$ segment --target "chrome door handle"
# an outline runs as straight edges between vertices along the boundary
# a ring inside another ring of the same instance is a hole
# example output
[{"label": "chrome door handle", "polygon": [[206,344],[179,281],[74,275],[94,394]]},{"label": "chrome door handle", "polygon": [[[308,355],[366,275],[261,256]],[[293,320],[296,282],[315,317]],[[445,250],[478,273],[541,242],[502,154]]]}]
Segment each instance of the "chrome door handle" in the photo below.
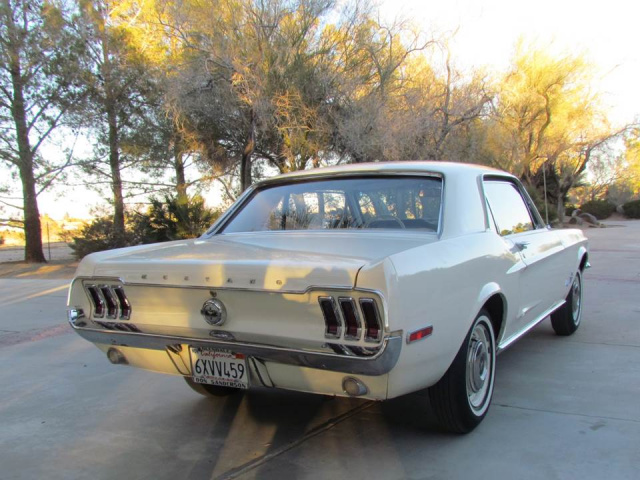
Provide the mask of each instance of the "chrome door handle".
[{"label": "chrome door handle", "polygon": [[523,241],[519,242],[515,242],[515,245],[518,250],[521,251],[525,250],[529,245],[529,242]]}]

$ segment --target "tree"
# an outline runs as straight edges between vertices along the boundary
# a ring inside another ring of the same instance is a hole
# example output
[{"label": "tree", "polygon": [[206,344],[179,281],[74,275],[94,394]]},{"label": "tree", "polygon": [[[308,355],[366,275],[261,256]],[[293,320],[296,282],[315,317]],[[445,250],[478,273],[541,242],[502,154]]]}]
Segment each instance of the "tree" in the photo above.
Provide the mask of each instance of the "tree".
[{"label": "tree", "polygon": [[22,205],[9,204],[23,211],[22,223],[25,233],[25,262],[45,262],[42,246],[42,233],[37,196],[49,186],[71,162],[71,157],[57,162],[42,157],[41,150],[81,95],[81,89],[76,81],[77,63],[80,47],[68,26],[68,22],[62,9],[45,0],[1,0],[0,8],[0,160],[18,172],[22,193]]},{"label": "tree", "polygon": [[376,122],[376,132],[385,132],[384,113],[388,99],[395,95],[401,82],[404,61],[427,44],[419,33],[400,23],[387,26],[373,19],[369,9],[354,1],[339,12],[332,0],[267,0],[259,2],[248,0],[194,2],[183,0],[177,3],[149,2],[141,6],[127,5],[121,12],[138,43],[151,59],[172,58],[177,67],[169,69],[167,76],[168,105],[181,133],[194,140],[206,161],[220,171],[237,164],[243,190],[251,184],[253,174],[265,163],[284,173],[318,165],[336,153],[357,161],[382,157],[369,145],[384,145],[382,141],[372,142],[368,122]]},{"label": "tree", "polygon": [[148,76],[144,60],[128,39],[126,30],[120,28],[112,21],[111,16],[115,3],[108,0],[91,1],[80,0],[80,20],[77,26],[79,34],[87,47],[84,72],[84,81],[88,90],[89,103],[81,116],[81,123],[92,131],[98,141],[94,158],[84,164],[85,171],[104,179],[109,183],[112,192],[114,241],[116,246],[125,246],[125,215],[123,171],[136,164],[139,159],[139,133],[145,129],[150,107],[149,103],[155,94],[155,87],[152,76]]},{"label": "tree", "polygon": [[592,157],[610,142],[624,133],[628,127],[613,129],[608,123],[606,116],[599,104],[598,94],[592,88],[593,67],[581,56],[571,55],[556,56],[544,49],[527,46],[519,43],[511,67],[500,83],[491,121],[491,135],[488,140],[494,153],[493,164],[520,176],[529,187],[542,190],[545,183],[548,196],[556,205],[558,216],[561,222],[564,217],[564,207],[568,193],[584,173]]},{"label": "tree", "polygon": [[427,39],[407,21],[395,21],[388,25],[378,20],[368,11],[355,8],[342,22],[329,29],[328,35],[333,41],[329,48],[334,70],[334,101],[336,105],[332,112],[334,148],[339,154],[357,162],[406,158],[399,153],[413,145],[412,141],[416,139],[413,121],[417,114],[424,119],[423,110],[418,113],[412,100],[421,100],[415,84],[421,74],[434,78],[432,68],[421,60],[421,54],[435,41]]}]

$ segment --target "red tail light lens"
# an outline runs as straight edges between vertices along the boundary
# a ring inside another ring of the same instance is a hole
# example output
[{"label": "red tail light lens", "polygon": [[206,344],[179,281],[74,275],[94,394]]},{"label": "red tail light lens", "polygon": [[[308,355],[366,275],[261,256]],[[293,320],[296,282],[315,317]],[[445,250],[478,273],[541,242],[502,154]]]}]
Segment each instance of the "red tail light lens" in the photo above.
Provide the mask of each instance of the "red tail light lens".
[{"label": "red tail light lens", "polygon": [[130,320],[132,308],[122,286],[118,285],[86,285],[85,289],[93,307],[93,318],[105,318],[111,319]]},{"label": "red tail light lens", "polygon": [[373,299],[365,298],[360,298],[360,305],[363,313],[365,324],[365,340],[372,341],[379,341],[381,337],[381,324],[377,306],[375,301]]},{"label": "red tail light lens", "polygon": [[323,315],[325,323],[325,336],[329,338],[339,338],[342,332],[342,325],[338,315],[334,299],[331,297],[319,297],[319,302]]},{"label": "red tail light lens", "polygon": [[339,302],[345,323],[345,339],[358,340],[361,334],[361,324],[354,300],[351,298],[339,298],[338,301]]},{"label": "red tail light lens", "polygon": [[107,318],[113,319],[117,318],[118,314],[118,303],[115,295],[112,291],[109,286],[104,285],[99,288],[105,301],[106,306]]},{"label": "red tail light lens", "polygon": [[127,320],[131,317],[131,306],[129,301],[125,294],[124,290],[121,286],[117,286],[112,289],[118,300],[120,307],[120,319]]},{"label": "red tail light lens", "polygon": [[93,305],[93,317],[100,318],[104,317],[105,311],[105,302],[102,297],[101,293],[97,287],[93,285],[85,287],[92,301]]}]

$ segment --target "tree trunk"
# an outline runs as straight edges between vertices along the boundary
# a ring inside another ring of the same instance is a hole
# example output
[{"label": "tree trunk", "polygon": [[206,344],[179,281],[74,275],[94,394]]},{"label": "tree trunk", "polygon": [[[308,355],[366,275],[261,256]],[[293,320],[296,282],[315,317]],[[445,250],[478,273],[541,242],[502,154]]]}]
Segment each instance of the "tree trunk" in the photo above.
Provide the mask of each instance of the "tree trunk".
[{"label": "tree trunk", "polygon": [[25,246],[25,261],[31,263],[44,263],[46,260],[43,252],[41,224],[37,200],[36,187],[32,166],[21,166],[20,173],[23,191]]},{"label": "tree trunk", "polygon": [[117,108],[119,99],[114,91],[114,83],[110,54],[110,47],[104,24],[99,28],[101,39],[102,66],[101,71],[104,83],[105,96],[104,99],[104,106],[107,117],[108,127],[109,162],[111,178],[111,185],[113,197],[114,211],[113,221],[114,235],[114,244],[117,248],[125,246],[125,229],[124,206],[119,149],[119,129]]},{"label": "tree trunk", "polygon": [[250,187],[252,183],[251,172],[251,158],[255,148],[255,135],[256,121],[254,109],[251,109],[250,114],[250,125],[246,143],[242,154],[241,163],[241,170],[240,174],[241,178],[241,187],[243,191]]},{"label": "tree trunk", "polygon": [[562,198],[559,198],[558,201],[557,208],[557,212],[559,224],[561,227],[564,226],[565,211],[565,207],[564,202]]},{"label": "tree trunk", "polygon": [[16,129],[18,148],[18,165],[23,192],[23,211],[25,238],[25,261],[32,263],[46,263],[42,246],[41,225],[37,200],[36,185],[34,173],[33,154],[29,140],[29,130],[27,122],[27,115],[24,96],[24,84],[16,36],[13,25],[9,20],[8,25],[9,30],[10,68],[13,91],[12,108],[12,116]]},{"label": "tree trunk", "polygon": [[179,205],[186,205],[188,202],[187,186],[185,173],[184,158],[182,151],[181,151],[179,142],[175,139],[174,144],[174,169],[176,177],[176,181],[177,201]]},{"label": "tree trunk", "polygon": [[114,208],[114,242],[116,247],[121,247],[125,246],[125,229],[124,206],[122,183],[120,167],[118,127],[117,115],[114,104],[107,96],[107,103],[106,107],[108,122],[109,158]]}]

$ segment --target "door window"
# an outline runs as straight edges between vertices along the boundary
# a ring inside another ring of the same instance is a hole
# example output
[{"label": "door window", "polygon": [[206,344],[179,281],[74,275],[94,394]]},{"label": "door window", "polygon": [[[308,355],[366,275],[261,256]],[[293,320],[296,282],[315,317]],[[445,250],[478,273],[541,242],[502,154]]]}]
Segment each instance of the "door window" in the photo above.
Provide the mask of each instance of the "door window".
[{"label": "door window", "polygon": [[485,181],[484,186],[485,194],[491,211],[499,233],[503,236],[528,231],[534,229],[534,223],[528,208],[520,192],[514,183],[506,181]]}]

